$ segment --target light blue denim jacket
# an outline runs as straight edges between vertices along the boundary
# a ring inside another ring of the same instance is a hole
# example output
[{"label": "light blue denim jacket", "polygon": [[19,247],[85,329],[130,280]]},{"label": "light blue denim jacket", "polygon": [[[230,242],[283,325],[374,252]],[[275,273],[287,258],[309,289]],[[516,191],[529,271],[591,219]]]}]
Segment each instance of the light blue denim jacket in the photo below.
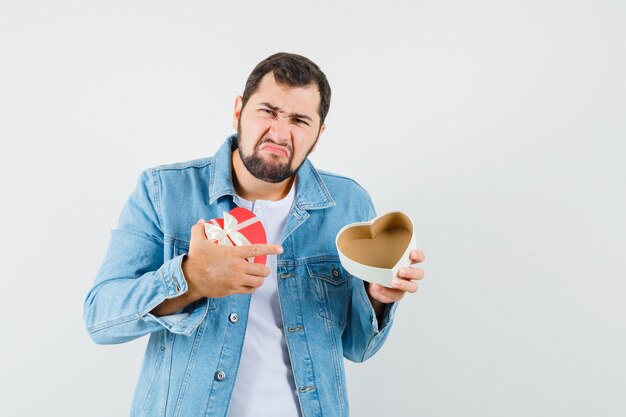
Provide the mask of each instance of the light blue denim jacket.
[{"label": "light blue denim jacket", "polygon": [[[95,342],[103,344],[121,343],[150,334],[131,412],[132,416],[221,417],[226,415],[238,368],[246,328],[250,299],[250,294],[237,294],[222,298],[202,299],[176,314],[157,318],[149,312],[165,300],[185,294],[188,285],[181,268],[181,262],[189,248],[190,228],[200,219],[220,218],[234,207],[234,190],[231,173],[231,154],[237,139],[233,134],[213,157],[147,169],[141,175],[136,187],[124,205],[117,228],[112,231],[108,251],[84,304],[84,319],[88,331]],[[349,416],[343,357],[355,362],[362,362],[378,351],[388,335],[398,303],[386,305],[383,321],[379,324],[361,280],[350,275],[340,264],[335,244],[335,235],[345,224],[372,219],[376,214],[367,192],[351,179],[316,170],[307,159],[297,173],[298,183],[295,199],[284,232],[282,243],[284,251],[277,259],[278,291],[285,335],[303,417]]]}]

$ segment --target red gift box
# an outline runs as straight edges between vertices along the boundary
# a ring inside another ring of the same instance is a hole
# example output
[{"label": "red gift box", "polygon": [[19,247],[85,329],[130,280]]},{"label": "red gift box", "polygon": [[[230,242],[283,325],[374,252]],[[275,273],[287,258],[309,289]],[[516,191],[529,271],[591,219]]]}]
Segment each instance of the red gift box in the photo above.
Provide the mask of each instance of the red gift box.
[{"label": "red gift box", "polygon": [[[238,246],[254,244],[263,244],[267,243],[267,239],[264,227],[261,222],[255,214],[247,209],[240,207],[236,207],[228,213],[224,212],[224,217],[211,220],[205,223],[205,232],[207,239],[219,244],[230,246]],[[266,255],[253,257],[247,259],[248,261],[265,265],[266,261]]]}]

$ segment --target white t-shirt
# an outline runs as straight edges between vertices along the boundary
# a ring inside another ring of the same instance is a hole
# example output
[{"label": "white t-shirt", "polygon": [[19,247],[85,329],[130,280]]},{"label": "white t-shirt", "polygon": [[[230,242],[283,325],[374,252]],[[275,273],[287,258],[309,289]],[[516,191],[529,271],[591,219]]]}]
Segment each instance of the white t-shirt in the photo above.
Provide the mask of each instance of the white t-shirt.
[{"label": "white t-shirt", "polygon": [[[283,324],[277,292],[277,267],[275,255],[268,255],[266,264],[270,271],[263,284],[252,294],[246,331],[240,363],[228,412],[228,417],[297,417],[301,416],[292,369],[283,329]],[[268,243],[280,244],[284,228],[294,199],[296,186],[295,182],[286,197],[277,201],[257,200],[253,202],[234,196],[235,203],[254,212],[265,228]]]}]

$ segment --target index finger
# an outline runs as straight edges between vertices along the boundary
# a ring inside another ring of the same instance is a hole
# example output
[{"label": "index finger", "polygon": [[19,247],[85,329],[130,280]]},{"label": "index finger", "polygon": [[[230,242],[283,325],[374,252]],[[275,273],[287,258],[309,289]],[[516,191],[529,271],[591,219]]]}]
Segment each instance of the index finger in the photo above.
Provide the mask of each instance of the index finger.
[{"label": "index finger", "polygon": [[192,226],[191,231],[191,238],[195,237],[196,239],[203,240],[208,240],[205,231],[205,220],[201,218],[202,219],[199,219],[197,223]]},{"label": "index finger", "polygon": [[237,246],[233,248],[235,250],[235,254],[244,258],[254,257],[258,256],[267,255],[279,254],[283,252],[283,248],[279,245],[269,244],[254,244],[250,245]]}]

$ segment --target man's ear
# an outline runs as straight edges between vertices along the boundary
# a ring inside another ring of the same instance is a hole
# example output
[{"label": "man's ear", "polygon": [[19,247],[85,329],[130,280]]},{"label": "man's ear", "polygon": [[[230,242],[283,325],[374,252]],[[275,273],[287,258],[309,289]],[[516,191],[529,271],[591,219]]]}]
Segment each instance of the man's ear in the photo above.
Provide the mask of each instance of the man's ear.
[{"label": "man's ear", "polygon": [[233,128],[236,132],[238,127],[240,117],[241,115],[243,100],[242,96],[237,96],[236,99],[234,108],[233,119]]},{"label": "man's ear", "polygon": [[321,138],[322,134],[324,131],[326,127],[324,123],[320,128],[319,135],[318,133],[318,138],[315,143],[313,147],[310,152],[310,153],[314,152],[316,148],[318,143],[319,143],[319,139]]}]

